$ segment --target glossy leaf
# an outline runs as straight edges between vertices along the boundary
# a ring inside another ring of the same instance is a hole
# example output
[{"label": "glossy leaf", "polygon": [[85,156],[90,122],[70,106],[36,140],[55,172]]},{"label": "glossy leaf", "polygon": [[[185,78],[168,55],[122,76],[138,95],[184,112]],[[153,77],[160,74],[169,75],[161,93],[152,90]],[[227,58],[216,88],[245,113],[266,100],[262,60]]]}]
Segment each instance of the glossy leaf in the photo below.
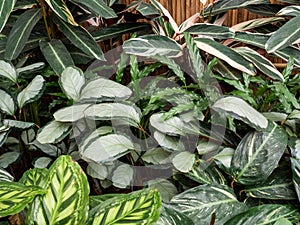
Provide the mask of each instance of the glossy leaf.
[{"label": "glossy leaf", "polygon": [[61,75],[64,70],[65,69],[70,66],[74,65],[73,59],[65,46],[62,42],[61,40],[54,39],[49,42],[47,42],[43,41],[39,43],[41,51],[53,70],[57,75]]},{"label": "glossy leaf", "polygon": [[161,200],[160,196],[157,190],[149,189],[144,189],[139,191],[133,192],[124,196],[124,195],[119,196],[111,198],[107,200],[98,206],[90,210],[89,217],[87,223],[88,225],[109,224],[131,224],[140,225],[144,224],[146,225],[155,223],[158,219],[160,214]]},{"label": "glossy leaf", "polygon": [[208,36],[219,39],[223,39],[232,38],[234,37],[234,31],[227,27],[213,24],[203,23],[199,23],[190,27],[184,31],[189,33],[194,34]]},{"label": "glossy leaf", "polygon": [[1,89],[0,90],[0,111],[9,115],[12,116],[14,115],[16,107],[13,99],[7,92]]},{"label": "glossy leaf", "polygon": [[157,223],[157,225],[193,225],[197,224],[195,223],[187,216],[183,213],[179,211],[177,211],[173,208],[167,205],[168,204],[163,204],[163,205],[160,217]]},{"label": "glossy leaf", "polygon": [[235,31],[244,31],[249,30],[266,25],[272,23],[284,20],[283,18],[277,17],[270,17],[268,18],[259,18],[245,21],[232,26],[231,29]]},{"label": "glossy leaf", "polygon": [[42,188],[44,188],[46,184],[46,179],[48,175],[48,169],[44,169],[34,168],[35,169],[30,169],[25,172],[19,181],[21,183],[27,186],[38,186]]},{"label": "glossy leaf", "polygon": [[171,152],[178,151],[184,151],[185,149],[184,143],[177,137],[171,136],[169,136],[165,134],[158,131],[155,131],[154,133],[154,137],[157,142],[161,147],[167,151]]},{"label": "glossy leaf", "polygon": [[63,108],[60,109],[53,114],[55,120],[61,122],[74,122],[79,120],[85,117],[85,113],[83,112],[91,105],[89,104],[74,104],[74,105]]},{"label": "glossy leaf", "polygon": [[172,160],[172,162],[175,168],[181,172],[185,173],[189,172],[192,168],[194,164],[196,159],[194,154],[193,154],[189,152],[185,151],[177,154]]},{"label": "glossy leaf", "polygon": [[120,188],[124,188],[129,187],[133,179],[134,174],[134,170],[133,169],[130,165],[126,164],[123,164],[119,166],[113,171],[112,179],[110,180],[112,181],[114,186]]},{"label": "glossy leaf", "polygon": [[6,47],[5,52],[5,58],[8,60],[12,60],[17,58],[22,51],[31,33],[31,32],[38,21],[42,18],[42,14],[40,9],[36,8],[38,9],[33,9],[27,10],[22,14],[18,17],[17,21],[14,24],[12,30],[11,30],[7,39]]},{"label": "glossy leaf", "polygon": [[8,127],[17,129],[24,130],[28,129],[34,126],[35,125],[34,123],[21,121],[15,120],[5,119],[4,121],[3,119],[3,124]]},{"label": "glossy leaf", "polygon": [[15,178],[11,175],[5,170],[1,168],[0,169],[0,182],[4,181],[7,182],[12,182],[14,179]]},{"label": "glossy leaf", "polygon": [[14,8],[15,4],[17,0],[3,0],[1,5],[0,6],[0,32],[1,32],[5,25],[10,15],[10,14]]},{"label": "glossy leaf", "polygon": [[0,60],[0,76],[1,76],[5,77],[9,79],[15,83],[16,83],[17,79],[17,73],[15,69],[12,64],[9,63],[2,60]]},{"label": "glossy leaf", "polygon": [[287,145],[287,136],[284,130],[283,130],[275,124],[270,124],[267,130],[260,132],[249,132],[242,140],[239,144],[235,152],[231,162],[231,172],[237,182],[248,185],[254,184],[265,181],[271,174],[277,166],[279,161],[283,154]]},{"label": "glossy leaf", "polygon": [[71,13],[66,4],[63,0],[45,0],[45,1],[55,14],[56,14],[65,21],[75,26],[79,26],[78,25],[75,21]]},{"label": "glossy leaf", "polygon": [[40,98],[42,94],[45,87],[45,82],[44,78],[40,75],[37,75],[27,86],[26,88],[25,88],[18,94],[17,99],[19,108],[23,108],[23,106],[27,104],[35,101]]},{"label": "glossy leaf", "polygon": [[293,183],[298,197],[299,203],[300,201],[300,161],[297,159],[291,158],[291,163],[293,175]]}]

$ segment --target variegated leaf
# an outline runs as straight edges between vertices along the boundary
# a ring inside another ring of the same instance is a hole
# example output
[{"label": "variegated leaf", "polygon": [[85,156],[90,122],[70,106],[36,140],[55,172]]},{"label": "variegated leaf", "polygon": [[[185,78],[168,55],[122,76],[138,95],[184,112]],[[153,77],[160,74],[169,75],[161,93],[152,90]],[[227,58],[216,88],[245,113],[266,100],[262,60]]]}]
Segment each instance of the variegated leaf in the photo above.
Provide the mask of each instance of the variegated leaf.
[{"label": "variegated leaf", "polygon": [[9,79],[15,83],[16,83],[17,79],[17,75],[18,75],[15,69],[11,63],[6,62],[2,60],[0,60],[0,76],[1,76],[5,77]]},{"label": "variegated leaf", "polygon": [[192,26],[185,30],[185,32],[187,32],[193,34],[209,36],[214,38],[221,39],[233,38],[234,36],[234,31],[230,28],[213,24],[203,23],[199,23]]},{"label": "variegated leaf", "polygon": [[19,181],[21,183],[22,183],[27,186],[38,186],[42,188],[44,188],[46,184],[46,179],[48,175],[48,169],[33,168],[35,169],[30,169],[25,172]]},{"label": "variegated leaf", "polygon": [[1,32],[5,25],[8,19],[10,14],[14,7],[17,0],[2,0],[1,4],[0,5],[0,32]]},{"label": "variegated leaf", "polygon": [[9,115],[13,116],[15,112],[16,107],[13,98],[5,91],[0,89],[0,111]]}]

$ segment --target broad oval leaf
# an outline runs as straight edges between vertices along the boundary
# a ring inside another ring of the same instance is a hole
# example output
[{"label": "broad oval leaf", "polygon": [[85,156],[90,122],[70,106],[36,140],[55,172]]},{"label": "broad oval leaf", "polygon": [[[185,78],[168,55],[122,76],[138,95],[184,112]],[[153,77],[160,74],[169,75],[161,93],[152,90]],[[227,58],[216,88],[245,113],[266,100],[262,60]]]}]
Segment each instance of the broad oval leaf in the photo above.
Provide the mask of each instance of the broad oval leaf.
[{"label": "broad oval leaf", "polygon": [[44,56],[51,67],[57,75],[61,75],[63,73],[64,69],[70,66],[73,66],[74,64],[73,60],[70,54],[65,46],[61,40],[54,39],[49,42],[43,41],[39,43],[40,48]]},{"label": "broad oval leaf", "polygon": [[89,82],[82,88],[81,93],[80,101],[91,101],[95,102],[100,101],[104,99],[127,99],[131,96],[132,92],[129,88],[113,81],[103,78],[97,78]]},{"label": "broad oval leaf", "polygon": [[195,187],[177,195],[171,200],[170,204],[175,210],[183,213],[187,216],[192,219],[195,224],[199,224],[199,220],[204,225],[209,225],[210,223],[212,214],[215,213],[216,216],[215,225],[223,225],[225,221],[229,219],[233,216],[239,213],[244,211],[245,205],[239,202],[236,197],[232,189],[224,185],[203,185]]},{"label": "broad oval leaf", "polygon": [[13,99],[7,92],[1,89],[0,90],[0,111],[9,115],[12,116],[14,115],[16,107]]},{"label": "broad oval leaf", "polygon": [[190,171],[192,169],[196,159],[194,154],[193,154],[189,152],[185,151],[177,154],[172,160],[172,162],[175,168],[181,172],[186,173]]},{"label": "broad oval leaf", "polygon": [[79,26],[78,25],[75,21],[71,13],[66,4],[63,0],[45,0],[45,1],[49,6],[55,14],[56,14],[65,21],[75,26]]},{"label": "broad oval leaf", "polygon": [[41,169],[46,168],[51,164],[53,160],[51,158],[47,157],[39,157],[35,159],[35,161],[34,159],[32,163],[35,168],[39,168]]},{"label": "broad oval leaf", "polygon": [[93,140],[93,139],[88,143],[85,144],[87,145],[79,145],[80,153],[83,159],[89,162],[97,162],[99,163],[111,161],[119,158],[134,149],[134,145],[133,145],[132,141],[123,135],[113,134],[107,134],[109,135],[102,136],[98,138]]},{"label": "broad oval leaf", "polygon": [[149,163],[161,165],[159,164],[166,164],[171,162],[171,161],[170,157],[171,153],[161,148],[156,148],[152,149],[148,149],[142,156],[143,161]]},{"label": "broad oval leaf", "polygon": [[150,188],[156,189],[159,191],[162,201],[168,203],[174,196],[178,194],[178,191],[175,185],[171,182],[166,179],[163,179],[159,178],[157,179],[148,181],[147,184]]},{"label": "broad oval leaf", "polygon": [[23,108],[24,105],[35,101],[40,98],[43,92],[45,86],[45,82],[44,78],[40,75],[37,75],[27,86],[27,87],[20,92],[17,97],[18,104],[19,108]]},{"label": "broad oval leaf", "polygon": [[22,210],[38,195],[40,195],[45,194],[45,190],[42,189],[38,187],[32,186],[28,187],[20,183],[14,182],[9,182],[1,181],[0,184],[0,217],[6,217],[4,216],[14,215],[18,213]]},{"label": "broad oval leaf", "polygon": [[284,130],[278,126],[274,123],[275,124],[270,124],[267,130],[260,132],[255,131],[253,132],[249,132],[242,140],[239,144],[235,152],[231,161],[231,173],[234,177],[236,181],[242,184],[250,185],[265,181],[271,174],[277,166],[279,161],[283,154],[287,145],[287,136]]},{"label": "broad oval leaf", "polygon": [[5,77],[9,79],[15,83],[16,83],[17,79],[17,73],[15,69],[12,64],[9,63],[2,60],[0,60],[0,76],[1,76]]},{"label": "broad oval leaf", "polygon": [[45,195],[41,197],[31,205],[26,222],[29,224],[47,224],[51,225],[58,224],[85,224],[87,217],[89,189],[87,178],[78,163],[74,162],[70,156],[60,156],[53,164],[50,168],[45,184],[44,189],[47,191]]},{"label": "broad oval leaf", "polygon": [[160,146],[167,151],[171,152],[178,151],[184,151],[185,149],[184,143],[180,140],[180,138],[172,136],[169,136],[165,134],[158,131],[155,131],[153,136],[154,136],[155,139]]},{"label": "broad oval leaf", "polygon": [[157,223],[155,224],[160,225],[195,225],[193,221],[187,216],[183,213],[175,210],[175,209],[171,207],[166,204],[163,204],[163,205],[160,217]]},{"label": "broad oval leaf", "polygon": [[0,6],[0,32],[1,32],[5,25],[8,19],[10,14],[14,8],[15,4],[17,0],[2,0],[2,2]]},{"label": "broad oval leaf", "polygon": [[46,125],[42,128],[40,129],[37,135],[37,136],[36,140],[42,144],[51,143],[55,143],[59,142],[65,138],[70,132],[72,127],[70,124],[56,121],[52,121]]},{"label": "broad oval leaf", "polygon": [[22,13],[14,24],[13,27],[8,36],[5,51],[5,58],[8,60],[12,60],[17,58],[22,51],[30,35],[32,30],[38,21],[42,18],[42,14],[40,9],[39,8],[35,9],[26,10],[23,14]]},{"label": "broad oval leaf", "polygon": [[114,186],[120,188],[124,188],[129,187],[133,179],[134,174],[134,170],[133,169],[130,165],[126,164],[123,164],[119,166],[113,171],[112,179],[110,180],[112,181]]},{"label": "broad oval leaf", "polygon": [[83,73],[81,69],[73,67],[68,67],[66,68],[65,68],[61,75],[60,80],[60,84],[62,88],[62,89],[69,99],[73,99],[74,101],[78,101],[80,98],[80,92],[82,87],[85,83],[85,78]]},{"label": "broad oval leaf", "polygon": [[192,26],[185,30],[184,32],[187,32],[193,34],[201,35],[210,36],[214,38],[221,39],[233,38],[234,36],[234,31],[230,28],[213,24],[204,23],[200,23]]},{"label": "broad oval leaf", "polygon": [[248,103],[241,99],[237,97],[231,96],[227,96],[218,100],[213,104],[212,109],[213,109],[218,112],[225,112],[237,119],[241,120],[251,126],[259,130],[267,128],[268,124],[268,120],[260,113],[249,105]]},{"label": "broad oval leaf", "polygon": [[108,171],[107,167],[103,164],[91,162],[88,165],[87,170],[87,174],[94,178],[96,178],[102,180],[106,179],[108,176]]},{"label": "broad oval leaf", "polygon": [[181,118],[175,116],[170,118],[166,120],[164,120],[163,115],[165,114],[161,113],[155,113],[157,114],[153,114],[150,118],[150,124],[156,129],[163,133],[174,136],[184,135],[184,123],[181,119]]},{"label": "broad oval leaf", "polygon": [[217,57],[225,61],[230,65],[235,68],[243,72],[247,73],[251,75],[255,75],[256,71],[254,65],[245,59],[239,54],[230,48],[219,43],[213,40],[206,38],[194,38],[195,42],[198,47],[199,48],[204,51]]},{"label": "broad oval leaf", "polygon": [[88,225],[111,224],[133,224],[138,225],[149,224],[153,224],[159,219],[161,203],[161,199],[158,191],[154,189],[143,189],[132,193],[111,198],[94,208],[90,210],[89,217],[87,223]]},{"label": "broad oval leaf", "polygon": [[178,44],[173,40],[169,38],[164,36],[154,35],[144,35],[146,36],[142,36],[135,38],[133,38],[125,42],[124,43],[122,47],[125,52],[125,53],[130,54],[141,56],[149,57],[157,55],[161,55],[169,57],[176,57],[180,55],[181,53],[181,49],[179,44]]},{"label": "broad oval leaf", "polygon": [[55,120],[61,122],[74,122],[85,117],[85,113],[83,112],[91,105],[89,104],[77,104],[63,108],[60,109],[53,114]]},{"label": "broad oval leaf", "polygon": [[6,152],[1,155],[0,156],[0,168],[3,167],[1,168],[6,168],[11,164],[18,160],[21,154],[21,153],[17,151],[13,151],[11,152]]}]

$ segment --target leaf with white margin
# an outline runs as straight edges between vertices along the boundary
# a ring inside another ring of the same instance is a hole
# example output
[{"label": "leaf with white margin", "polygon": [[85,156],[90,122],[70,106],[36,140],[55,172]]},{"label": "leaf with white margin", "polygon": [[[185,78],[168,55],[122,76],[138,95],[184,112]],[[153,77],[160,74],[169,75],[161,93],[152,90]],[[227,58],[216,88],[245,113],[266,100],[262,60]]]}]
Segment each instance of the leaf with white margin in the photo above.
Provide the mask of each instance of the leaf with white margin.
[{"label": "leaf with white margin", "polygon": [[195,160],[195,155],[189,152],[185,151],[183,152],[181,152],[175,156],[172,160],[172,162],[175,168],[181,172],[186,173],[192,170],[194,164],[196,159]]},{"label": "leaf with white margin", "polygon": [[12,64],[9,63],[2,60],[0,60],[0,76],[1,76],[5,77],[9,79],[15,83],[16,83],[17,79],[17,73],[15,69],[12,65]]},{"label": "leaf with white margin", "polygon": [[[0,111],[9,115],[12,116],[14,115],[16,107],[13,99],[10,94],[9,94],[5,91],[1,89],[0,90]],[[1,64],[0,67],[1,69]]]},{"label": "leaf with white margin", "polygon": [[164,114],[162,113],[155,113],[157,114],[153,114],[150,118],[150,124],[156,129],[163,133],[174,136],[184,135],[184,124],[183,122],[180,118],[175,116],[170,118],[166,120],[163,119]]}]

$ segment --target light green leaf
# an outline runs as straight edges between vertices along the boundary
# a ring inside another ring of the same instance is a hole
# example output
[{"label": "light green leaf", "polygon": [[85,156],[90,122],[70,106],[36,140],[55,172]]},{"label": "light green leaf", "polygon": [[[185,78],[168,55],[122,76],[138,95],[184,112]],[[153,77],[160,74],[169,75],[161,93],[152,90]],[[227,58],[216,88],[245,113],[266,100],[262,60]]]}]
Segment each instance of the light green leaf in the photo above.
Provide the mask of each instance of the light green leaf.
[{"label": "light green leaf", "polygon": [[36,158],[32,163],[32,164],[34,167],[35,168],[39,168],[41,169],[46,168],[51,164],[53,160],[51,158],[47,157],[38,157],[40,158]]},{"label": "light green leaf", "polygon": [[75,21],[71,13],[66,4],[63,0],[45,0],[45,1],[49,6],[55,14],[56,14],[65,21],[75,26],[79,26],[78,25]]},{"label": "light green leaf", "polygon": [[154,133],[154,137],[157,142],[161,147],[167,151],[171,152],[178,151],[184,151],[185,149],[184,143],[181,141],[180,140],[178,137],[170,136],[167,135],[158,131],[155,131]]},{"label": "light green leaf", "polygon": [[1,181],[0,184],[0,217],[3,217],[16,214],[23,210],[37,195],[40,195],[45,194],[45,190],[42,189],[38,187],[32,186],[28,187],[20,183],[14,182],[9,182]]},{"label": "light green leaf", "polygon": [[45,86],[45,82],[44,78],[40,75],[37,75],[27,86],[27,87],[20,92],[17,97],[18,104],[19,108],[23,108],[24,105],[35,101],[40,98],[43,92]]},{"label": "light green leaf", "polygon": [[223,26],[213,24],[203,23],[199,23],[190,27],[183,32],[187,32],[193,34],[201,35],[210,36],[214,38],[220,39],[224,39],[233,38],[234,36],[234,31],[230,28]]},{"label": "light green leaf", "polygon": [[129,152],[134,149],[134,145],[133,145],[132,141],[123,135],[113,134],[107,134],[109,135],[102,136],[96,139],[92,140],[84,145],[79,145],[80,153],[83,159],[89,162],[96,162],[100,163],[110,161],[112,161],[121,157],[125,155]]},{"label": "light green leaf", "polygon": [[112,180],[114,186],[120,188],[124,188],[128,187],[131,183],[133,179],[134,174],[134,170],[133,169],[130,165],[126,164],[123,164],[119,166],[113,171]]},{"label": "light green leaf", "polygon": [[37,138],[36,138],[38,142],[42,143],[40,144],[53,143],[57,143],[64,139],[70,132],[72,127],[71,126],[70,124],[66,123],[59,122],[55,121],[52,121],[46,125],[38,131]]},{"label": "light green leaf", "polygon": [[46,195],[41,197],[31,205],[28,215],[26,219],[27,224],[47,224],[51,225],[58,224],[72,225],[77,224],[85,224],[87,217],[89,189],[87,178],[78,163],[74,162],[70,156],[60,156],[53,164],[50,168],[45,184]]},{"label": "light green leaf", "polygon": [[142,158],[144,162],[155,164],[163,164],[170,163],[170,157],[171,153],[162,149],[163,148],[156,148],[152,149],[149,149],[143,154]]},{"label": "light green leaf", "polygon": [[133,192],[124,196],[124,195],[119,196],[111,198],[107,200],[98,206],[90,210],[89,217],[87,223],[88,225],[109,224],[133,224],[137,225],[150,224],[154,224],[159,219],[161,203],[161,199],[158,191],[154,189],[144,189],[139,191]]},{"label": "light green leaf", "polygon": [[12,182],[14,179],[15,178],[11,175],[5,170],[1,168],[0,169],[0,182],[4,181],[7,182]]},{"label": "light green leaf", "polygon": [[291,158],[291,164],[293,176],[293,183],[298,197],[299,203],[300,201],[300,160],[298,159]]},{"label": "light green leaf", "polygon": [[15,83],[16,83],[17,79],[17,73],[15,69],[12,64],[9,63],[2,60],[0,60],[0,76],[1,76],[5,77],[9,79]]},{"label": "light green leaf", "polygon": [[42,18],[42,14],[40,9],[38,7],[37,9],[33,9],[27,10],[22,14],[18,17],[17,21],[14,24],[8,36],[6,45],[5,54],[5,58],[8,60],[12,60],[17,58],[22,51],[30,35],[32,30],[38,21]]},{"label": "light green leaf", "polygon": [[227,96],[218,100],[213,104],[212,109],[213,109],[218,112],[225,112],[236,119],[238,119],[259,130],[267,128],[268,124],[268,122],[266,118],[260,113],[249,105],[248,103],[241,99],[237,97],[231,96]]},{"label": "light green leaf", "polygon": [[41,70],[45,67],[45,63],[43,62],[36,62],[38,63],[34,63],[30,65],[24,67],[18,68],[16,70],[18,74],[27,74],[37,71]]},{"label": "light green leaf", "polygon": [[[7,92],[1,89],[0,90],[0,111],[9,115],[12,116],[14,115],[16,107],[13,99]],[[1,69],[1,65],[0,67]]]},{"label": "light green leaf", "polygon": [[21,152],[12,151],[14,152],[8,152],[4,153],[1,155],[0,156],[0,167],[5,168],[6,168],[11,164],[18,160],[21,154],[19,153]]},{"label": "light green leaf", "polygon": [[0,6],[0,32],[1,32],[5,25],[10,15],[10,14],[14,8],[16,1],[17,0],[2,0],[2,2]]},{"label": "light green leaf", "polygon": [[74,122],[79,120],[85,117],[85,113],[83,112],[91,105],[89,104],[74,104],[74,105],[63,108],[60,109],[53,114],[55,120],[61,122]]},{"label": "light green leaf", "polygon": [[185,173],[189,172],[192,168],[195,162],[195,155],[189,152],[185,151],[177,154],[172,160],[172,162],[175,168],[181,172]]},{"label": "light green leaf", "polygon": [[61,75],[65,68],[74,65],[73,59],[65,46],[62,42],[61,40],[54,39],[49,42],[43,41],[39,43],[41,51],[51,67],[57,75]]},{"label": "light green leaf", "polygon": [[38,186],[44,188],[46,183],[46,179],[48,175],[48,169],[44,169],[34,168],[35,169],[30,169],[28,170],[24,173],[19,181],[21,183],[27,186]]},{"label": "light green leaf", "polygon": [[144,36],[140,36],[136,38],[133,38],[125,42],[124,43],[122,47],[125,52],[125,53],[130,54],[141,56],[150,57],[150,56],[161,55],[169,57],[176,57],[180,55],[181,53],[181,49],[179,44],[178,44],[173,40],[169,38],[164,36],[154,35],[146,35]]},{"label": "light green leaf", "polygon": [[4,121],[3,119],[3,124],[8,127],[22,130],[28,129],[34,126],[35,125],[34,123],[21,121],[15,120],[5,119]]},{"label": "light green leaf", "polygon": [[208,142],[207,140],[199,139],[197,146],[198,153],[201,155],[208,153],[209,153],[218,149],[220,145],[216,143],[212,142]]},{"label": "light green leaf", "polygon": [[102,0],[92,0],[88,1],[72,0],[72,1],[80,4],[85,6],[90,10],[96,14],[98,16],[99,16],[103,17],[107,19],[112,18],[116,18],[117,16],[117,15],[112,8],[108,7],[106,3]]},{"label": "light green leaf", "polygon": [[184,123],[181,119],[181,118],[175,116],[170,118],[166,120],[163,119],[163,113],[155,113],[157,114],[153,114],[150,118],[150,122],[151,126],[152,126],[161,132],[170,135],[175,136],[184,135]]},{"label": "light green leaf", "polygon": [[157,223],[155,224],[160,225],[195,225],[191,219],[183,213],[175,210],[175,209],[171,207],[166,204],[163,204],[163,205],[160,217]]},{"label": "light green leaf", "polygon": [[104,164],[91,162],[88,165],[87,170],[87,174],[94,178],[96,178],[102,180],[106,179],[108,176],[108,171],[107,167]]},{"label": "light green leaf", "polygon": [[236,181],[242,184],[249,185],[253,185],[258,182],[262,182],[266,180],[271,174],[277,166],[279,161],[283,154],[287,145],[287,135],[283,129],[279,127],[275,124],[270,124],[266,131],[258,132],[249,132],[242,140],[239,144],[233,156],[231,163],[231,173],[235,178]]},{"label": "light green leaf", "polygon": [[147,185],[151,188],[158,190],[162,199],[162,201],[168,203],[174,196],[178,194],[178,191],[175,185],[169,181],[168,180],[159,178],[160,179],[151,180],[147,182]]},{"label": "light green leaf", "polygon": [[285,218],[282,218],[278,219],[274,225],[293,225],[290,221]]},{"label": "light green leaf", "polygon": [[217,154],[213,156],[213,158],[216,162],[220,168],[225,169],[223,170],[228,171],[230,170],[231,162],[235,150],[231,148],[227,147],[225,148],[224,148]]}]

